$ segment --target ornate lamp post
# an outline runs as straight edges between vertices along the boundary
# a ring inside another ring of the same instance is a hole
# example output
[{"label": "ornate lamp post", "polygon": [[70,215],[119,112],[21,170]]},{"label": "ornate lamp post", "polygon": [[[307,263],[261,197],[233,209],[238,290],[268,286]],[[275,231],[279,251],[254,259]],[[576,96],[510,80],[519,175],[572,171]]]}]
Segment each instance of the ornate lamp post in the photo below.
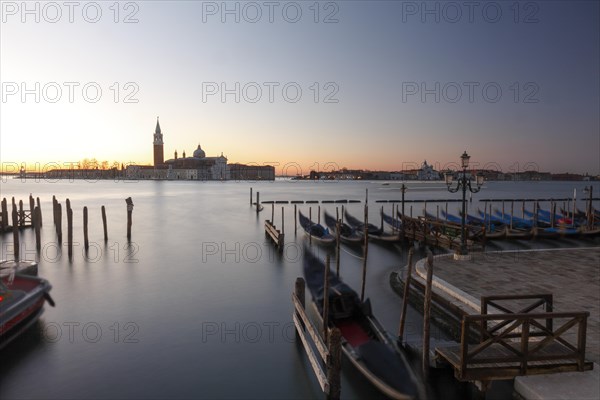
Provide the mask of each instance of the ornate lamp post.
[{"label": "ornate lamp post", "polygon": [[465,150],[461,157],[462,174],[458,178],[456,187],[452,187],[453,181],[453,174],[445,174],[445,181],[449,191],[455,193],[462,189],[462,204],[461,227],[461,247],[457,254],[462,256],[468,254],[466,243],[466,232],[465,228],[466,210],[466,194],[467,188],[471,193],[475,193],[479,192],[483,183],[483,176],[479,175],[477,176],[475,181],[476,187],[472,187],[471,182],[471,178],[467,176],[467,169],[469,165],[470,157]]}]

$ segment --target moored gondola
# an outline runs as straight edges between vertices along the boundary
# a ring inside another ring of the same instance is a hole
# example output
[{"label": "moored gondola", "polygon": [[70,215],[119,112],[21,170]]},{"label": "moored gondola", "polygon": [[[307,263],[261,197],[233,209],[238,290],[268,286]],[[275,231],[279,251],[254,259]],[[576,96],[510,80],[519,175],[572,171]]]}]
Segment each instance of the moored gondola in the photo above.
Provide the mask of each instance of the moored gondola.
[{"label": "moored gondola", "polygon": [[[340,240],[348,244],[360,244],[363,240],[361,235],[357,232],[355,228],[345,223],[340,222]],[[325,222],[327,226],[332,232],[336,232],[337,226],[337,222],[335,218],[326,211],[324,213]]]},{"label": "moored gondola", "polygon": [[[385,232],[385,230],[376,226],[372,224],[368,223],[367,226],[367,233],[369,238],[375,240],[386,242],[396,242],[400,240],[400,235],[398,234]],[[346,210],[345,213],[346,220],[350,226],[352,226],[360,235],[364,235],[365,226],[363,222],[354,217]]]},{"label": "moored gondola", "polygon": [[319,224],[315,223],[305,216],[299,210],[299,221],[306,234],[311,237],[311,239],[323,244],[331,244],[335,242],[335,237],[330,233],[328,229]]},{"label": "moored gondola", "polygon": [[305,248],[304,257],[304,275],[316,309],[322,322],[323,310],[323,300],[327,295],[329,303],[329,311],[326,323],[329,328],[337,327],[341,331],[343,353],[359,371],[364,376],[378,389],[386,395],[394,399],[411,399],[424,398],[422,386],[418,380],[404,352],[386,332],[372,313],[370,301],[361,302],[356,292],[333,274],[329,273],[328,293],[324,294],[325,264],[309,250]]}]

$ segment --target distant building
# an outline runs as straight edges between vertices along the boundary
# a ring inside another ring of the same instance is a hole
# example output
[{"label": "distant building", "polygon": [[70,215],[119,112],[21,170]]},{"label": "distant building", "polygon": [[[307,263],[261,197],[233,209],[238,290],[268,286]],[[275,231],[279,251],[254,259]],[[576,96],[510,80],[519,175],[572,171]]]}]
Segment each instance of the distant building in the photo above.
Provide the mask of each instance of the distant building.
[{"label": "distant building", "polygon": [[222,155],[215,157],[206,157],[205,153],[199,144],[197,148],[194,152],[192,157],[186,157],[184,150],[182,158],[178,158],[177,151],[175,151],[173,159],[168,160],[164,163],[171,171],[172,176],[168,179],[214,180],[226,180],[230,179],[227,166],[227,158]]},{"label": "distant building", "polygon": [[228,159],[221,152],[221,156],[208,157],[199,144],[191,157],[186,157],[185,150],[180,158],[175,150],[173,159],[164,160],[164,147],[163,134],[157,117],[156,127],[153,136],[153,165],[128,165],[125,176],[129,179],[188,180],[227,180],[231,179],[242,180],[275,180],[274,166],[249,166],[241,164],[228,165]]},{"label": "distant building", "polygon": [[161,166],[164,162],[164,148],[163,137],[159,123],[158,116],[157,119],[156,126],[154,134],[154,166],[157,167]]},{"label": "distant building", "polygon": [[440,180],[441,178],[440,173],[435,170],[433,166],[428,164],[426,160],[425,160],[419,169],[411,169],[402,171],[405,180],[419,180],[423,181],[436,180]]},{"label": "distant building", "polygon": [[256,166],[240,164],[232,164],[228,166],[229,176],[231,180],[275,180],[275,168],[272,166]]},{"label": "distant building", "polygon": [[561,173],[559,174],[553,174],[552,176],[552,180],[561,181],[582,181],[584,177],[582,176],[584,175],[577,174],[565,173]]},{"label": "distant building", "polygon": [[426,159],[421,166],[420,170],[417,171],[418,180],[439,180],[440,176],[439,172],[435,171],[433,167],[434,166],[428,165]]}]

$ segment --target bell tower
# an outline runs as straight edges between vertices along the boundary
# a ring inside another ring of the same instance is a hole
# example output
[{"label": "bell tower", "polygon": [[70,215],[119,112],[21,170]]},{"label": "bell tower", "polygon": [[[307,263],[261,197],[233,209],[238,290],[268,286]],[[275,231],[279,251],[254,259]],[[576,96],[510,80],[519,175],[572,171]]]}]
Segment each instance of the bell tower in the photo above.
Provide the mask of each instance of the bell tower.
[{"label": "bell tower", "polygon": [[163,137],[159,123],[158,116],[155,130],[154,135],[154,142],[153,140],[154,148],[154,167],[164,164],[164,150]]}]

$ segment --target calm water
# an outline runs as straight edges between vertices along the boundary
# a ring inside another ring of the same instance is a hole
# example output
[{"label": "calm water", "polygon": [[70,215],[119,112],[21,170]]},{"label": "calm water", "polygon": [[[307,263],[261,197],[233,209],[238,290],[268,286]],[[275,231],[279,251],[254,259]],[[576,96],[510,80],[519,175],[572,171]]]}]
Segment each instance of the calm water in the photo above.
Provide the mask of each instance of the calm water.
[{"label": "calm water", "polygon": [[[269,204],[258,216],[249,203],[249,187],[261,192],[261,200],[308,200],[365,199],[365,188],[369,188],[370,221],[379,224],[377,199],[401,199],[398,183],[281,181],[260,183],[220,182],[40,182],[9,179],[2,182],[2,197],[27,200],[29,193],[41,198],[44,222],[38,274],[52,282],[56,308],[47,307],[37,327],[2,352],[0,364],[0,398],[18,398],[323,398],[306,357],[295,343],[290,296],[296,277],[302,276],[301,249],[306,240],[301,230],[294,234],[293,205],[285,205],[286,248],[281,257],[264,238],[263,222],[272,216]],[[404,264],[406,251],[394,246],[383,247],[370,245],[366,292],[372,300],[375,313],[388,330],[396,333],[401,301],[389,288],[389,274]],[[572,197],[574,187],[581,200],[585,183],[526,182],[522,183],[487,183],[481,193],[474,195],[471,207],[477,207],[477,198],[534,197]],[[65,246],[58,248],[52,222],[52,194],[62,203],[69,197],[74,211],[74,257],[70,263]],[[376,398],[380,395],[351,368],[343,368],[342,393],[344,398]],[[451,194],[439,183],[410,183],[406,199],[457,199],[460,194]],[[362,260],[356,252],[344,247],[341,256],[342,278],[359,291]],[[124,199],[131,196],[134,202],[132,243],[126,241],[126,205]],[[85,205],[89,208],[90,251],[83,252],[82,210]],[[22,232],[24,258],[36,258],[33,231]],[[419,314],[412,309],[408,324],[409,338],[417,338],[421,329]],[[1,235],[2,258],[12,258],[12,235]],[[107,206],[109,241],[104,244],[100,208]],[[349,204],[349,211],[362,218],[362,204]],[[281,225],[281,204],[275,210],[275,224]],[[421,213],[422,203],[414,203],[413,214]],[[320,205],[335,215],[335,205]],[[455,213],[459,203],[450,203],[450,210]],[[536,246],[555,246],[549,242],[539,242]],[[428,210],[435,212],[436,204],[428,204]],[[308,214],[308,205],[298,206]]]}]

